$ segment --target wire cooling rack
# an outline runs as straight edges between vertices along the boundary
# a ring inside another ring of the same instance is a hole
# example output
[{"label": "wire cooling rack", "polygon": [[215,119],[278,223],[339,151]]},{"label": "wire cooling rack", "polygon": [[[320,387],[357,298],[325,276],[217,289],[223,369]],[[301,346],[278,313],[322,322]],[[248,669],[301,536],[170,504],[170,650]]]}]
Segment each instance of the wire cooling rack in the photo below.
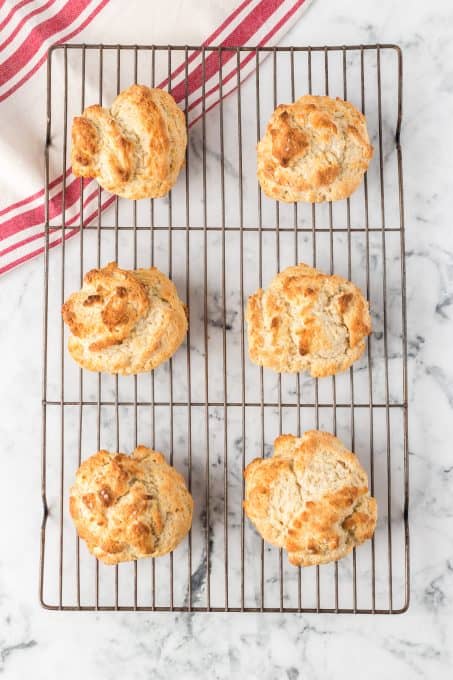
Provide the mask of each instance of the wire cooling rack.
[{"label": "wire cooling rack", "polygon": [[[70,45],[52,47],[48,57],[47,103],[42,482],[43,519],[41,536],[40,599],[45,608],[63,610],[130,610],[395,613],[405,611],[409,602],[407,384],[403,193],[400,136],[402,109],[402,55],[397,45],[284,48]],[[334,432],[357,453],[369,475],[371,491],[378,501],[379,517],[375,538],[336,564],[300,569],[290,566],[283,552],[264,544],[242,513],[243,469],[252,458],[270,454],[275,437],[282,432],[300,433],[314,427]],[[68,493],[79,462],[101,448],[129,453],[138,442],[161,450],[185,477],[196,502],[192,531],[173,554],[109,568],[97,562],[78,539],[68,514]],[[249,363],[244,330],[244,305],[248,296],[285,266],[301,261],[347,277],[360,285],[370,302],[374,330],[365,356],[346,373],[317,381],[305,375],[277,375]],[[187,341],[170,362],[147,374],[128,378],[81,371],[66,352],[67,334],[60,317],[60,306],[70,292],[79,288],[85,271],[115,259],[123,268],[156,265],[173,279],[191,314]],[[169,88],[185,112],[190,129],[186,164],[175,188],[165,200],[131,202],[112,197],[92,182],[77,180],[69,173],[70,123],[88,103],[109,104],[120,90],[134,82]],[[256,179],[255,146],[274,107],[309,92],[347,98],[366,114],[375,154],[364,183],[350,199],[332,204],[277,204],[261,194]],[[240,74],[252,66],[256,68],[243,83]]]}]

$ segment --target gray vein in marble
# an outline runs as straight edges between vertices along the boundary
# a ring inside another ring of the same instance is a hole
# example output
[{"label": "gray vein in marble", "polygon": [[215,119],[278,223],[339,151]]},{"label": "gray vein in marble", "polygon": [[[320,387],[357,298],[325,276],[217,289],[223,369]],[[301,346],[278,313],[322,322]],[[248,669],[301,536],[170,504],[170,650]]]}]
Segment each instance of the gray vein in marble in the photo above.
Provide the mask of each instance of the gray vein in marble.
[{"label": "gray vein in marble", "polygon": [[[192,130],[189,139],[190,150],[200,162],[202,159],[202,141],[201,130],[198,129]],[[225,174],[237,179],[238,177],[236,167],[230,162],[226,156],[224,158],[224,168]],[[217,165],[216,167],[220,167],[221,156],[220,152],[214,150],[207,145],[206,146],[206,157],[215,161]]]},{"label": "gray vein in marble", "polygon": [[433,365],[425,367],[425,374],[433,378],[445,396],[451,408],[453,408],[453,386],[449,378],[444,371],[440,366]]},{"label": "gray vein in marble", "polygon": [[26,650],[36,646],[38,641],[32,639],[26,642],[17,643],[16,645],[2,646],[0,641],[0,673],[4,673],[6,663],[11,655],[15,654],[16,652]]}]

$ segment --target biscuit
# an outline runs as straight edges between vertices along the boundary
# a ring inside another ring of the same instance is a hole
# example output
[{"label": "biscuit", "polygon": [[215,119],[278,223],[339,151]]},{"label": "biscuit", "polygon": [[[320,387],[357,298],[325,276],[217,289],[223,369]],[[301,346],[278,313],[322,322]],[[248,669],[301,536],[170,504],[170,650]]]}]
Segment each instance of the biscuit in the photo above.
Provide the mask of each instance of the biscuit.
[{"label": "biscuit", "polygon": [[368,304],[361,292],[353,283],[339,276],[325,274],[305,264],[301,263],[286,269],[275,276],[266,290],[260,289],[248,299],[246,314],[249,354],[253,363],[282,372],[294,372],[309,371],[313,377],[322,377],[335,374],[346,369],[363,354],[365,347],[365,337],[371,333],[371,323]]},{"label": "biscuit", "polygon": [[82,289],[72,294],[62,307],[62,315],[71,332],[68,343],[69,352],[77,363],[89,370],[126,375],[149,371],[170,358],[182,343],[188,328],[186,308],[179,298],[175,285],[157,268],[130,271],[119,269],[113,261],[101,269],[93,269],[85,275]]},{"label": "biscuit", "polygon": [[360,184],[373,154],[373,148],[369,142],[365,117],[349,102],[324,96],[305,95],[291,104],[278,106],[272,115],[264,135],[257,146],[259,183],[267,197],[286,202],[317,202],[341,200],[350,196]]},{"label": "biscuit", "polygon": [[70,491],[69,503],[70,513],[80,537],[85,541],[90,552],[106,565],[148,557],[158,557],[173,551],[188,532],[191,526],[193,509],[193,501],[182,476],[171,466],[167,464],[162,454],[139,445],[131,456],[101,450],[83,462],[77,471],[75,482]]},{"label": "biscuit", "polygon": [[155,198],[165,196],[173,186],[184,163],[187,140],[185,117],[170,94],[158,88],[151,89],[142,85],[132,85],[117,96],[110,109],[95,105],[86,108],[81,116],[74,118],[72,129],[72,145],[71,158],[73,174],[79,177],[95,178],[102,187],[112,193],[128,199]]},{"label": "biscuit", "polygon": [[287,551],[289,562],[296,566],[307,566],[321,564],[337,560],[345,556],[356,546],[371,538],[375,529],[377,518],[377,501],[369,495],[367,475],[355,454],[347,450],[339,439],[328,433],[317,431],[307,431],[301,439],[288,434],[276,438],[273,457],[266,459],[254,459],[245,470],[245,493],[244,510],[264,540]]}]

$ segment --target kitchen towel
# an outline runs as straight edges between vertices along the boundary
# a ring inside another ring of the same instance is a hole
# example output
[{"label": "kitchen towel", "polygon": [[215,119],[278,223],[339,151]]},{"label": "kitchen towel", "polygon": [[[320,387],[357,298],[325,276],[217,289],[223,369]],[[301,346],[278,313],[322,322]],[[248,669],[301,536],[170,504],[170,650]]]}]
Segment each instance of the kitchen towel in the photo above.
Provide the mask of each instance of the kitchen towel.
[{"label": "kitchen towel", "polygon": [[[275,45],[313,0],[244,0],[240,2],[221,2],[214,0],[181,0],[164,5],[156,0],[19,0],[0,0],[0,275],[43,252],[45,221],[44,209],[43,152],[45,135],[46,65],[47,50],[52,44],[65,42],[142,44],[219,45],[231,46],[252,45]],[[196,124],[201,112],[201,53],[191,52],[188,61],[189,123]],[[66,177],[65,215],[66,237],[76,235],[80,222],[80,180],[76,180],[68,169]],[[206,110],[219,102],[219,60],[216,54],[207,54],[205,70]],[[224,97],[236,87],[238,63],[236,52],[225,53],[222,63],[222,88]],[[50,188],[50,217],[61,222],[63,177],[51,175]],[[89,181],[84,184],[84,225],[96,215],[98,195],[96,182]],[[186,94],[185,65],[179,65],[171,74],[171,91],[180,104]],[[241,53],[239,66],[241,81],[252,72],[256,64],[255,53]],[[51,247],[61,242],[61,234],[55,232],[50,239]],[[101,207],[106,208],[115,198],[109,196]],[[157,84],[165,88],[167,83],[163,81]]]}]

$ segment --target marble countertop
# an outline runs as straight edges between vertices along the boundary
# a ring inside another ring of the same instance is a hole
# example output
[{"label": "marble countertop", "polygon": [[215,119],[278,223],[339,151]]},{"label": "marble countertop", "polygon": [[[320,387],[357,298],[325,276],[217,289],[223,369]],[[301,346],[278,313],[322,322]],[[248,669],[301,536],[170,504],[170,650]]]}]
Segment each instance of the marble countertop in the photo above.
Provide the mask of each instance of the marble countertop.
[{"label": "marble countertop", "polygon": [[404,155],[408,314],[411,567],[411,604],[408,612],[399,616],[116,613],[50,613],[39,608],[37,593],[37,568],[41,514],[40,496],[41,298],[42,263],[36,260],[2,278],[0,285],[2,379],[0,385],[1,410],[0,509],[3,520],[3,549],[0,553],[0,673],[9,680],[33,675],[36,680],[58,677],[142,680],[146,678],[260,678],[317,679],[356,677],[444,680],[451,677],[453,641],[453,496],[451,492],[453,465],[450,442],[453,436],[453,371],[450,358],[453,339],[452,307],[453,293],[453,235],[450,223],[453,92],[451,30],[453,9],[448,1],[407,3],[317,0],[285,39],[288,45],[393,42],[404,48],[404,113],[402,137]]}]

